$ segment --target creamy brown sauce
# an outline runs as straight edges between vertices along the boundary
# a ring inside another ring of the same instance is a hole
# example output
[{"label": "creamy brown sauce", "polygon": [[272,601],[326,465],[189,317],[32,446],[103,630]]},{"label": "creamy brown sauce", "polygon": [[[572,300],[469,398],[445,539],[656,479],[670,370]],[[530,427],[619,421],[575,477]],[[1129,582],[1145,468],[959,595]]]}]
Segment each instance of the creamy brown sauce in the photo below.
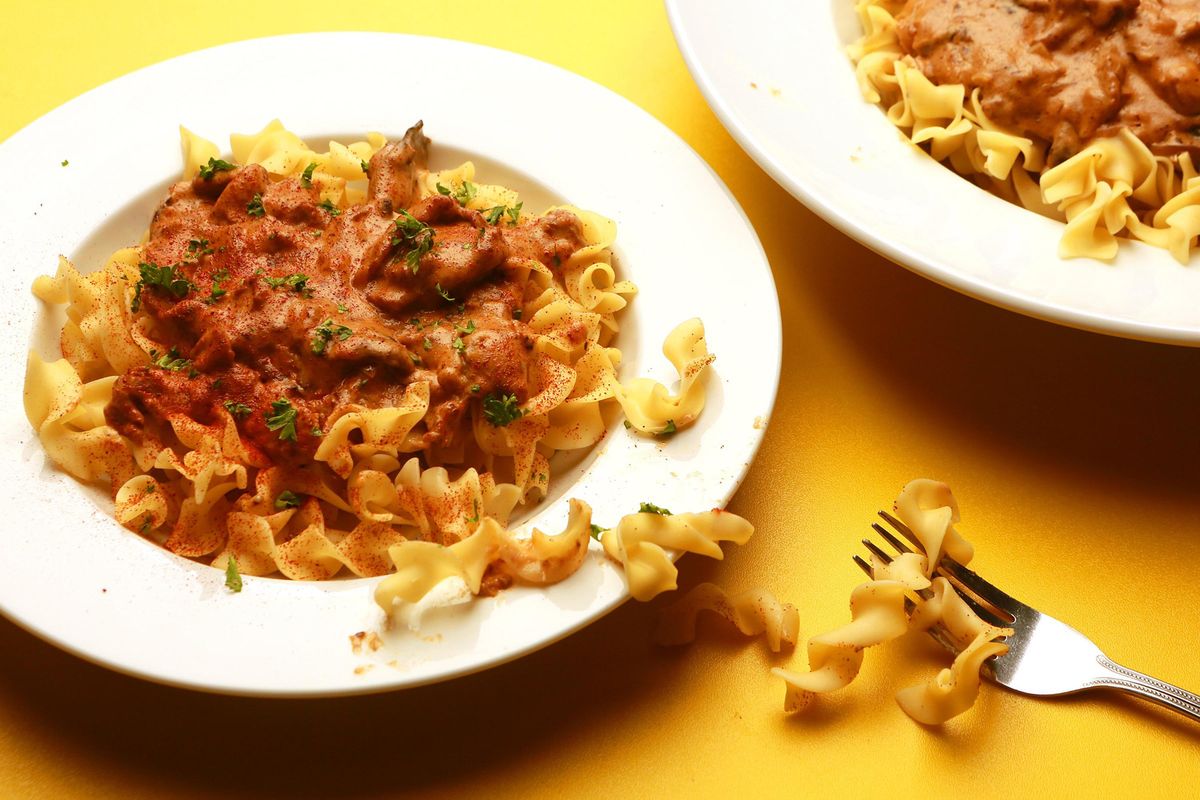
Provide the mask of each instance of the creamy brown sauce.
[{"label": "creamy brown sauce", "polygon": [[[251,165],[174,185],[154,216],[143,257],[150,265],[172,265],[192,286],[183,296],[148,286],[140,292],[140,308],[153,319],[153,336],[189,362],[181,368],[137,367],[119,377],[106,413],[109,424],[138,443],[149,436],[165,441],[168,414],[181,413],[207,424],[220,418],[222,407],[234,406],[241,437],[266,463],[301,464],[310,460],[333,410],[350,403],[375,408],[394,405],[413,382],[428,382],[432,396],[422,435],[429,461],[458,456],[470,442],[471,411],[490,393],[528,398],[532,339],[520,312],[525,296],[524,270],[510,269],[519,259],[535,259],[556,271],[583,243],[580,221],[563,210],[517,225],[487,222],[482,215],[441,194],[416,201],[416,176],[425,167],[429,143],[418,126],[371,158],[366,202],[335,213],[321,206],[318,189],[293,178],[273,181],[262,167]],[[406,257],[414,247],[400,235],[395,221],[401,208],[432,229],[433,246],[412,264]],[[268,428],[267,417],[279,399],[296,408],[295,442]]]},{"label": "creamy brown sauce", "polygon": [[1157,154],[1170,155],[1186,151],[1200,157],[1200,0],[910,0],[897,18],[899,42],[928,78],[938,84],[961,84],[979,90],[985,114],[1003,128],[1050,142],[1051,161],[1061,161],[1081,149],[1088,141],[1128,128]]}]

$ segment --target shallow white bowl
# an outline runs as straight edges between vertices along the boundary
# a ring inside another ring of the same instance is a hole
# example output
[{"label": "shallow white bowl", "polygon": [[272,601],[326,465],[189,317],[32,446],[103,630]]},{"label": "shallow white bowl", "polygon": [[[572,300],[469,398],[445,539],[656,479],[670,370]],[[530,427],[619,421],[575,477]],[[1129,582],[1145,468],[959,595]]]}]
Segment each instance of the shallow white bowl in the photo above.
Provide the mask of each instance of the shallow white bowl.
[{"label": "shallow white bowl", "polygon": [[[314,584],[248,577],[240,595],[227,592],[220,571],[176,557],[116,525],[105,490],[83,487],[48,464],[19,404],[27,347],[55,359],[61,313],[44,309],[28,292],[36,274],[52,272],[61,252],[87,272],[118,247],[137,241],[166,188],[180,173],[178,123],[220,142],[231,132],[253,132],[276,115],[307,139],[357,138],[370,129],[395,137],[421,117],[434,143],[435,168],[474,158],[481,178],[518,188],[531,211],[565,199],[617,220],[619,271],[639,284],[640,293],[622,317],[623,379],[642,373],[669,383],[676,378],[659,350],[667,331],[688,317],[701,316],[718,363],[709,383],[709,405],[697,425],[662,443],[633,436],[615,420],[607,438],[590,454],[563,463],[549,498],[524,521],[554,533],[563,528],[569,496],[589,501],[599,522],[611,524],[645,499],[680,512],[725,505],[757,451],[777,390],[781,352],[779,309],[770,270],[751,225],[720,180],[679,138],[630,102],[574,74],[518,55],[451,41],[399,35],[338,33],[290,36],[232,44],[180,57],[108,83],[48,114],[0,145],[0,170],[7,184],[0,198],[4,338],[0,390],[9,401],[0,433],[8,457],[0,462],[0,611],[32,632],[76,654],[118,670],[166,683],[228,693],[295,696],[346,694],[417,685],[482,669],[544,646],[595,620],[627,598],[622,572],[602,556],[597,545],[578,575],[545,591],[521,588],[431,617],[421,637],[394,631],[379,652],[353,653],[348,636],[380,623],[371,599],[374,580],[343,579]],[[356,64],[353,75],[313,67],[312,53],[344,54]],[[438,69],[414,77],[413,65],[435,63]],[[272,80],[243,80],[246,75],[277,76]]]},{"label": "shallow white bowl", "polygon": [[892,260],[935,281],[991,303],[1050,321],[1118,336],[1200,346],[1200,270],[1182,266],[1164,251],[1134,242],[1124,242],[1114,264],[1085,259],[1063,261],[1056,256],[1062,225],[999,199],[953,173],[910,144],[877,107],[863,101],[844,47],[861,33],[851,0],[741,0],[714,4],[679,0],[666,0],[670,22],[690,71],[722,123],[761,167],[794,196],[843,232]]}]

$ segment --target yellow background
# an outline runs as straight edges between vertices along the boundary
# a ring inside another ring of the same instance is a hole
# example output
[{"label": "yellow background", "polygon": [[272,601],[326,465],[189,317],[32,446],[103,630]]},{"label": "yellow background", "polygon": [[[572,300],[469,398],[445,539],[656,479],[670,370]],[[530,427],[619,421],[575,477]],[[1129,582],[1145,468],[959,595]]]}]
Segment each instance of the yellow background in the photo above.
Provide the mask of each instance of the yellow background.
[{"label": "yellow background", "polygon": [[[708,579],[736,589],[762,584],[799,606],[804,637],[842,623],[849,591],[861,578],[849,559],[872,517],[911,476],[938,477],[955,487],[980,571],[1030,603],[1076,624],[1120,662],[1199,690],[1197,567],[1200,563],[1200,505],[1195,494],[1200,452],[1200,352],[1110,339],[1030,320],[954,294],[882,260],[821,222],[762,173],[723,130],[690,79],[656,0],[612,2],[205,2],[5,2],[0,9],[0,138],[95,85],[163,59],[224,42],[278,33],[330,29],[379,29],[465,39],[528,54],[597,80],[648,110],[687,140],[723,177],[753,220],[773,265],[784,312],[783,385],[761,454],[731,509],[752,518],[759,533],[720,564],[689,556],[682,564],[683,588]],[[561,644],[491,672],[424,689],[342,700],[266,701],[210,696],[143,683],[84,664],[0,620],[0,797],[379,797],[414,789],[430,795],[691,796],[945,796],[952,791],[990,796],[1160,796],[1193,794],[1200,772],[1200,727],[1133,700],[1101,696],[1052,701],[1026,699],[986,685],[976,708],[938,730],[916,726],[893,703],[892,693],[943,663],[940,650],[920,637],[869,655],[861,681],[795,719],[781,714],[783,687],[766,669],[785,660],[712,624],[688,649],[664,651],[647,643],[659,604],[631,604]],[[353,54],[324,54],[321,68],[353,71]],[[737,344],[715,343],[720,357],[736,357]],[[218,86],[196,104],[221,102]]]}]

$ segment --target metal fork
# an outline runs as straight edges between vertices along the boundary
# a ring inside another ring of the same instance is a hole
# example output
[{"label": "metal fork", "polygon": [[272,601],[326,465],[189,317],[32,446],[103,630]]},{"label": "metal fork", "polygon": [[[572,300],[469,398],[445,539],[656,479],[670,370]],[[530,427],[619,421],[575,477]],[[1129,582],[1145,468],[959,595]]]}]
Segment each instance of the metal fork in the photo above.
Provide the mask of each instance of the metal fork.
[{"label": "metal fork", "polygon": [[[934,574],[946,578],[974,611],[990,624],[1013,629],[1013,634],[1003,640],[1009,647],[1008,653],[988,660],[983,674],[999,684],[1025,695],[1058,696],[1096,689],[1114,689],[1145,698],[1200,722],[1200,696],[1115,663],[1103,654],[1098,647],[1074,628],[1011,597],[952,559],[943,556]],[[907,526],[887,512],[880,511],[879,516],[921,552],[920,542]],[[914,552],[878,522],[871,526],[898,553]],[[862,543],[885,564],[893,559],[867,538]],[[953,651],[958,649],[945,633],[936,629],[929,629],[935,639]],[[870,576],[873,572],[870,564],[856,554],[854,561]]]}]

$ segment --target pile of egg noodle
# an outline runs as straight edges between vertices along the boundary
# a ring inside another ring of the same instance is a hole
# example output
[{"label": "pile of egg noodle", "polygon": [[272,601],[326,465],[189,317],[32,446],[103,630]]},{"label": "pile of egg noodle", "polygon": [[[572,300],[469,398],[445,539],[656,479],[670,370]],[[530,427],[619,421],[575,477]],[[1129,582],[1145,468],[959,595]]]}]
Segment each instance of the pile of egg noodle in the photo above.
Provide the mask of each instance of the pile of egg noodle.
[{"label": "pile of egg noodle", "polygon": [[[1108,260],[1117,257],[1119,234],[1168,250],[1180,263],[1187,265],[1200,231],[1200,177],[1189,153],[1159,157],[1126,128],[1117,135],[1096,139],[1070,158],[1047,170],[1047,144],[1010,133],[997,126],[984,114],[977,89],[968,96],[963,84],[936,85],[923,74],[911,56],[904,54],[898,38],[896,17],[908,0],[858,0],[855,6],[865,33],[850,49],[862,95],[869,102],[882,105],[889,119],[917,145],[926,145],[935,160],[946,162],[959,174],[973,178],[1003,198],[1066,224],[1059,250],[1061,258],[1086,257]],[[1140,217],[1131,206],[1131,199],[1147,210]]]},{"label": "pile of egg noodle", "polygon": [[[645,377],[621,383],[616,376],[621,351],[608,345],[617,328],[616,316],[636,290],[630,282],[617,280],[610,255],[616,224],[593,213],[571,208],[581,219],[587,243],[556,274],[532,262],[524,317],[535,341],[536,369],[549,375],[521,409],[523,415],[507,427],[475,426],[483,451],[512,461],[513,482],[499,483],[490,471],[423,468],[410,435],[428,410],[429,385],[414,382],[394,407],[334,411],[310,469],[298,474],[255,461],[227,410],[209,425],[180,414],[171,416],[172,441],[134,444],[106,423],[105,414],[117,377],[167,349],[156,340],[151,319],[130,308],[142,249],[125,247],[92,273],[81,273],[64,257],[55,276],[38,277],[32,290],[42,301],[65,306],[60,359],[47,362],[31,349],[26,367],[25,410],[51,461],[80,481],[110,483],[116,520],[179,554],[248,575],[280,574],[295,580],[324,580],[345,569],[358,576],[383,576],[375,597],[383,609],[415,625],[426,607],[461,601],[479,593],[485,572],[533,586],[559,582],[577,571],[591,546],[622,566],[633,595],[642,601],[674,587],[677,573],[666,549],[721,557],[720,541],[746,542],[754,528],[742,518],[717,510],[695,514],[631,513],[609,530],[595,531],[588,504],[574,499],[564,531],[521,536],[507,527],[515,506],[545,496],[553,451],[593,446],[607,432],[600,406],[617,402],[635,434],[654,435],[691,426],[704,407],[710,355],[700,319],[687,320],[668,334],[662,351],[680,375],[677,391]],[[305,174],[324,200],[342,208],[364,200],[364,165],[387,140],[375,132],[349,146],[330,141],[327,152],[316,152],[276,120],[257,133],[231,136],[233,158],[240,164],[261,164],[276,181]],[[220,152],[215,144],[181,128],[185,181]],[[424,195],[441,183],[457,188],[476,177],[470,161],[457,168],[418,176]],[[475,185],[470,207],[517,206],[517,194],[503,186]],[[304,497],[297,507],[281,507],[277,499],[286,490]],[[579,322],[589,333],[582,344],[565,333]]]},{"label": "pile of egg noodle", "polygon": [[[1006,645],[996,640],[1012,634],[1011,629],[992,626],[976,615],[944,577],[933,576],[939,561],[947,556],[964,565],[973,557],[973,548],[953,527],[959,520],[958,506],[946,484],[921,478],[906,485],[895,503],[895,513],[921,541],[925,554],[907,553],[886,564],[873,560],[873,579],[855,588],[850,601],[852,621],[839,629],[810,638],[807,645],[809,672],[799,673],[776,667],[771,672],[786,682],[785,712],[795,713],[809,706],[817,695],[845,688],[858,676],[866,648],[897,639],[910,631],[925,631],[937,624],[959,651],[952,664],[927,682],[902,689],[895,698],[903,710],[916,721],[930,725],[940,724],[970,709],[979,694],[981,666],[988,658],[1008,652]],[[797,610],[760,588],[729,597],[713,584],[701,584],[662,614],[656,636],[661,644],[682,644],[695,638],[696,616],[706,610],[718,613],[747,635],[765,634],[772,652],[797,642]]]}]

